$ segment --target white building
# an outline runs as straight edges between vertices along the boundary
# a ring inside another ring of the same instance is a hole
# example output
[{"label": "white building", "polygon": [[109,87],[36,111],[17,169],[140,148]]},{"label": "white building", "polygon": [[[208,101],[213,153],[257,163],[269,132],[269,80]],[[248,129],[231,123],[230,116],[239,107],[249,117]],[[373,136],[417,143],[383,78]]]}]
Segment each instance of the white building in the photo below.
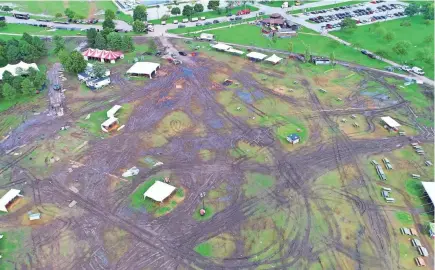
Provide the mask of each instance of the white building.
[{"label": "white building", "polygon": [[154,74],[155,77],[157,71],[160,67],[160,64],[151,62],[136,62],[127,72],[127,74],[134,76],[138,76],[145,75],[150,77],[150,80]]},{"label": "white building", "polygon": [[105,132],[109,132],[119,127],[119,122],[118,118],[112,117],[111,117],[101,124],[101,129]]},{"label": "white building", "polygon": [[0,211],[7,212],[8,212],[7,207],[10,203],[14,201],[17,197],[22,197],[22,195],[20,195],[20,190],[14,189],[10,189],[0,200]]},{"label": "white building", "polygon": [[152,199],[153,200],[158,202],[162,202],[173,193],[176,189],[177,188],[166,183],[160,181],[156,181],[144,194],[144,199],[147,197]]},{"label": "white building", "polygon": [[94,89],[98,89],[108,85],[112,82],[111,81],[110,77],[103,77],[105,78],[100,78],[92,80],[87,81],[86,84],[89,87]]},{"label": "white building", "polygon": [[384,117],[381,117],[381,119],[386,125],[392,129],[397,131],[400,126],[401,126],[397,121],[392,118],[388,116]]},{"label": "white building", "polygon": [[250,52],[250,53],[246,55],[249,58],[255,61],[261,61],[267,57],[267,55],[261,53],[255,52]]}]

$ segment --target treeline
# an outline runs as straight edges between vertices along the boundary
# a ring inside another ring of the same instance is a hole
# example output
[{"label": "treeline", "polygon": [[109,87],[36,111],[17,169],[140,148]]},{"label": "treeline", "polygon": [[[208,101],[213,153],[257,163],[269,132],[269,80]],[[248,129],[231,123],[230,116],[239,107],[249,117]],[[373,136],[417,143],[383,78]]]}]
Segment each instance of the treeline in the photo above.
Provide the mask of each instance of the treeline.
[{"label": "treeline", "polygon": [[8,71],[3,72],[2,82],[1,93],[4,99],[9,100],[13,100],[20,96],[26,96],[34,94],[43,86],[46,80],[46,75],[42,72],[31,68],[25,73],[23,73],[19,76],[14,76]]},{"label": "treeline", "polygon": [[134,50],[134,43],[132,37],[127,35],[122,35],[116,32],[110,32],[105,35],[105,32],[97,32],[97,29],[92,28],[87,31],[87,42],[89,47],[93,48],[102,49],[106,49],[119,51],[120,50],[126,52],[130,52]]},{"label": "treeline", "polygon": [[36,61],[42,57],[47,55],[47,50],[44,42],[40,38],[35,36],[33,37],[26,33],[24,33],[20,39],[13,38],[7,41],[1,40],[0,38],[0,67],[5,66],[8,64],[15,64],[21,61],[29,63]]}]

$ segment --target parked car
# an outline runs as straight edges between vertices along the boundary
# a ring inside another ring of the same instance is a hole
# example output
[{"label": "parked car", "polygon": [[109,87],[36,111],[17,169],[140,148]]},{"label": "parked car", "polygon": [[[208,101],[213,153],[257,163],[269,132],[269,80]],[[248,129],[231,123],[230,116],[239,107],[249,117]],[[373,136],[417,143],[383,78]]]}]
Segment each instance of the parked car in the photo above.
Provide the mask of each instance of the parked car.
[{"label": "parked car", "polygon": [[178,20],[174,20],[173,23],[174,24],[178,24]]},{"label": "parked car", "polygon": [[265,15],[265,13],[263,12],[259,12],[259,15]]},{"label": "parked car", "polygon": [[219,20],[213,20],[213,22],[214,24],[219,23]]},{"label": "parked car", "polygon": [[179,23],[178,28],[184,28],[187,27],[183,24],[180,24]]},{"label": "parked car", "polygon": [[412,72],[418,75],[424,75],[425,73],[422,69],[417,67],[413,67],[411,70]]},{"label": "parked car", "polygon": [[411,71],[411,67],[407,66],[408,65],[403,65],[402,67],[401,65],[401,70],[405,71],[406,72],[410,72]]},{"label": "parked car", "polygon": [[166,21],[161,21],[161,25],[166,25]]},{"label": "parked car", "polygon": [[54,84],[53,86],[53,90],[56,91],[60,91],[61,90],[61,86],[58,84]]},{"label": "parked car", "polygon": [[179,55],[186,56],[187,56],[187,53],[182,51],[179,51]]},{"label": "parked car", "polygon": [[361,50],[361,53],[365,55],[369,54],[368,53],[368,51],[366,50]]},{"label": "parked car", "polygon": [[211,25],[213,23],[209,22],[205,22],[204,25]]},{"label": "parked car", "polygon": [[207,18],[203,17],[200,17],[200,20],[205,20]]},{"label": "parked car", "polygon": [[196,23],[196,26],[202,26],[202,24],[200,23]]}]

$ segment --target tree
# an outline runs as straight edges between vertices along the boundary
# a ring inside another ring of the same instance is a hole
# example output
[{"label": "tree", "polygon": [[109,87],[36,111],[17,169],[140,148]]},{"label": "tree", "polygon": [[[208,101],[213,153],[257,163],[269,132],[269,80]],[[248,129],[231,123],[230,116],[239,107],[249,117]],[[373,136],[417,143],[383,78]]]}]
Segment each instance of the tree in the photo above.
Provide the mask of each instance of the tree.
[{"label": "tree", "polygon": [[192,16],[193,12],[193,8],[189,5],[185,5],[183,8],[182,15],[190,18]]},{"label": "tree", "polygon": [[173,15],[177,15],[181,14],[181,11],[179,7],[175,7],[171,9],[171,14]]},{"label": "tree", "polygon": [[62,65],[64,66],[66,65],[69,58],[69,53],[65,50],[61,50],[58,54],[59,59]]},{"label": "tree", "polygon": [[429,64],[433,63],[433,53],[428,48],[424,48],[416,52],[417,59],[418,58],[422,60],[426,63]]},{"label": "tree", "polygon": [[21,83],[21,90],[24,95],[28,95],[35,94],[36,90],[35,86],[33,84],[30,80],[29,78],[25,78]]},{"label": "tree", "polygon": [[349,18],[345,18],[342,22],[342,29],[348,31],[354,31],[352,30],[356,29],[357,25],[356,21],[351,18],[347,17]]},{"label": "tree", "polygon": [[64,11],[64,13],[69,19],[73,19],[75,16],[75,12],[68,8]]},{"label": "tree", "polygon": [[385,40],[389,42],[393,40],[393,38],[394,40],[396,36],[395,35],[393,32],[387,32],[387,33],[384,37]]},{"label": "tree", "polygon": [[39,58],[38,52],[35,47],[23,40],[20,40],[19,43],[20,59],[24,60],[26,62],[33,62]]},{"label": "tree", "polygon": [[434,20],[434,3],[432,2],[431,4],[427,3],[423,5],[422,10],[423,15],[426,20]]},{"label": "tree", "polygon": [[23,40],[30,44],[33,44],[33,40],[32,36],[27,33],[23,33],[23,36],[22,34],[21,40]]},{"label": "tree", "polygon": [[310,59],[311,54],[310,47],[311,46],[307,46],[305,52],[304,59],[305,57],[305,62],[308,62]]},{"label": "tree", "polygon": [[411,43],[408,41],[399,41],[394,45],[392,49],[397,55],[402,56],[406,56],[408,53],[408,49],[411,47]]},{"label": "tree", "polygon": [[145,32],[145,26],[144,22],[137,20],[135,22],[134,20],[133,26],[133,30],[134,32],[139,33]]},{"label": "tree", "polygon": [[62,36],[55,35],[53,38],[54,46],[55,44],[54,53],[56,54],[60,52],[60,51],[65,49],[65,41]]},{"label": "tree", "polygon": [[8,70],[4,71],[2,79],[3,81],[3,83],[7,83],[12,84],[13,78],[14,78],[12,74],[8,71],[6,71]]},{"label": "tree", "polygon": [[113,20],[116,18],[115,14],[111,9],[107,9],[105,12],[105,18],[103,24],[103,29],[111,29],[112,32],[114,28],[115,30],[115,24]]},{"label": "tree", "polygon": [[289,52],[293,52],[294,48],[294,46],[293,42],[289,42],[288,46],[288,50]]},{"label": "tree", "polygon": [[0,28],[3,28],[7,26],[6,21],[0,21]]},{"label": "tree", "polygon": [[147,11],[145,6],[143,5],[139,5],[135,7],[133,11],[133,20],[136,21],[136,20],[141,21],[146,21],[147,19]]},{"label": "tree", "polygon": [[193,8],[195,13],[203,12],[204,10],[204,6],[202,4],[198,3],[196,4],[195,4]]},{"label": "tree", "polygon": [[63,14],[61,13],[56,13],[55,16],[55,18],[59,18],[63,17]]},{"label": "tree", "polygon": [[33,39],[31,43],[36,49],[38,53],[38,58],[46,55],[47,53],[47,49],[45,44],[43,40],[40,39],[42,38],[35,36],[33,36]]},{"label": "tree", "polygon": [[37,70],[34,76],[31,76],[31,79],[36,89],[40,89],[44,84],[46,80],[46,76],[45,73],[38,71]]},{"label": "tree", "polygon": [[3,97],[7,100],[11,100],[15,99],[17,93],[16,89],[11,86],[10,84],[6,83],[5,82],[2,88],[2,93]]},{"label": "tree", "polygon": [[6,57],[9,63],[15,64],[15,63],[19,62],[20,58],[20,54],[18,46],[8,46],[7,49],[6,53]]},{"label": "tree", "polygon": [[211,10],[215,10],[219,7],[219,3],[220,4],[218,0],[217,1],[215,0],[211,0],[208,2],[207,9]]},{"label": "tree", "polygon": [[335,53],[333,50],[330,55],[330,63],[333,65],[335,65],[335,59],[336,61]]},{"label": "tree", "polygon": [[134,43],[132,37],[130,36],[125,35],[124,37],[123,35],[122,46],[122,50],[125,52],[129,52],[134,51]]},{"label": "tree", "polygon": [[87,65],[87,63],[80,52],[76,51],[74,51],[70,53],[66,60],[66,61],[63,65],[66,71],[74,73],[79,73],[84,71]]},{"label": "tree", "polygon": [[93,65],[93,72],[95,77],[100,78],[104,77],[105,74],[107,69],[103,63],[99,62],[98,62]]},{"label": "tree", "polygon": [[420,9],[419,4],[415,3],[410,3],[405,9],[405,11],[404,11],[406,15],[410,16],[414,16],[415,14],[419,13]]},{"label": "tree", "polygon": [[90,28],[92,29],[88,29],[86,34],[87,36],[87,42],[88,46],[93,48],[95,44],[95,40],[97,33],[96,29],[94,28]]},{"label": "tree", "polygon": [[113,32],[107,36],[107,47],[112,50],[121,50],[122,48],[122,38],[119,33]]},{"label": "tree", "polygon": [[105,49],[106,47],[106,41],[102,34],[100,33],[102,32],[98,32],[95,38],[95,40],[94,47],[98,49]]},{"label": "tree", "polygon": [[402,22],[401,21],[400,26],[404,26],[408,27],[411,26],[411,21],[410,20],[406,20]]},{"label": "tree", "polygon": [[16,89],[16,90],[21,88],[21,84],[24,79],[25,78],[21,76],[18,76],[14,77],[11,86],[12,84],[12,87]]}]

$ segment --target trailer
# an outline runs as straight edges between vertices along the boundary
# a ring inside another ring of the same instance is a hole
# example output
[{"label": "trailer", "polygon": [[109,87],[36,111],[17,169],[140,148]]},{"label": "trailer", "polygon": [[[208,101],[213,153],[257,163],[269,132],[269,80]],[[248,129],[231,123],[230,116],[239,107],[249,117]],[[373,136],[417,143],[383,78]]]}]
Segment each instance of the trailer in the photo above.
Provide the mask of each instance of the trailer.
[{"label": "trailer", "polygon": [[433,165],[432,162],[429,161],[425,161],[425,165],[428,166],[432,166]]},{"label": "trailer", "polygon": [[412,178],[416,179],[420,179],[422,177],[420,175],[416,174],[411,174]]},{"label": "trailer", "polygon": [[382,190],[383,190],[391,192],[392,189],[391,188],[383,187],[382,186]]},{"label": "trailer", "polygon": [[111,82],[110,77],[103,77],[105,78],[100,78],[92,80],[86,82],[86,85],[92,89],[99,89],[110,84]]},{"label": "trailer", "polygon": [[386,200],[385,201],[388,203],[394,203],[395,201],[395,199],[393,198],[388,197],[384,199]]}]

